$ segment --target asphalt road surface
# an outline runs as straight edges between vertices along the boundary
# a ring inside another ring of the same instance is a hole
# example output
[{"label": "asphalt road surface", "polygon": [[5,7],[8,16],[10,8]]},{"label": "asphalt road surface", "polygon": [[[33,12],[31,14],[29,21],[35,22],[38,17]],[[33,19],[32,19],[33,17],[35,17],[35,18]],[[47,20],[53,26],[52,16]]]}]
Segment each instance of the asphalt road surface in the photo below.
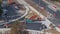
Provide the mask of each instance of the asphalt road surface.
[{"label": "asphalt road surface", "polygon": [[[21,16],[24,15],[26,11],[25,11],[25,9],[21,10],[21,7],[18,7],[19,6],[13,3],[14,4],[8,5],[7,7],[5,4],[2,4],[2,9],[4,13],[3,12],[2,19],[3,21],[1,22],[1,20],[0,20],[0,24],[2,24],[4,22],[5,23],[5,22],[11,22],[13,20],[21,17]],[[24,5],[23,7],[25,7]],[[20,4],[19,5],[20,6]],[[17,7],[18,7],[18,8]],[[23,12],[23,13],[22,13]]]},{"label": "asphalt road surface", "polygon": [[19,16],[17,12],[18,12],[13,5],[9,5],[11,6],[7,7],[7,10],[4,18],[6,18],[8,20],[14,19],[21,16],[21,13]]},{"label": "asphalt road surface", "polygon": [[53,18],[55,19],[48,19],[58,26],[60,23],[60,19],[59,21],[60,17],[60,14],[59,16],[60,12],[60,11],[56,10],[58,11],[54,12],[54,11],[49,8],[48,9],[48,4],[47,4],[41,0],[31,0],[40,6],[45,8],[45,10],[46,10],[53,15],[55,12],[55,15]]},{"label": "asphalt road surface", "polygon": [[31,23],[26,23],[27,30],[28,29],[35,30],[39,30],[40,31],[47,28],[46,25],[45,25],[40,22],[36,21]]}]

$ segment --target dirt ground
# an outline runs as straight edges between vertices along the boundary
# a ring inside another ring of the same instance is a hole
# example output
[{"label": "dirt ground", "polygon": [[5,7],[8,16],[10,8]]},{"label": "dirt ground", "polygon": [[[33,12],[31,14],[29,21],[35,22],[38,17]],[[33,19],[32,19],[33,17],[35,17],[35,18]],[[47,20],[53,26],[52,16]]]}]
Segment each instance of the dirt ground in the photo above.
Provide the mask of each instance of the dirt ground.
[{"label": "dirt ground", "polygon": [[53,29],[54,30],[52,30],[47,31],[53,34],[60,34],[60,32],[57,31]]}]

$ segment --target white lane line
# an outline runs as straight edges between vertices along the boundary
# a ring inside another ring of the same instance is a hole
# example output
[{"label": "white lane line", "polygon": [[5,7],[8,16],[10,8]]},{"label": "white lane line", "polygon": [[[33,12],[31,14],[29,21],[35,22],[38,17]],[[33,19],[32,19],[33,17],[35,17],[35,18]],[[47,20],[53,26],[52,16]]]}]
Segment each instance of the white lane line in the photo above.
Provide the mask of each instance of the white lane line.
[{"label": "white lane line", "polygon": [[[7,21],[6,24],[17,20],[22,18],[28,14],[29,10],[28,6],[25,6],[26,10],[25,14],[18,18],[13,20],[10,20],[8,23]],[[0,25],[5,24],[5,23],[1,23]]]},{"label": "white lane line", "polygon": [[[54,25],[51,21],[50,21],[44,16],[42,14],[36,10],[26,2],[24,0],[21,0],[25,2],[24,3],[28,5],[29,7],[30,8],[38,14],[39,16],[44,18],[45,17],[46,20],[48,25],[47,26],[49,29],[50,27],[48,26],[52,23]],[[60,31],[60,29],[57,27],[56,26],[56,29],[59,33]],[[57,30],[58,28],[59,30]]]}]

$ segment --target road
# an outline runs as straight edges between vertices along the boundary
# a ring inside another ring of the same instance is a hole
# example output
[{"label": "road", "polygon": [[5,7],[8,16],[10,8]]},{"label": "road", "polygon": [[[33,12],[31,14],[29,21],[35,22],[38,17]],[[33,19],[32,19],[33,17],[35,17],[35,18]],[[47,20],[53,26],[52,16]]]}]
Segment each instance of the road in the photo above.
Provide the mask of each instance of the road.
[{"label": "road", "polygon": [[[29,6],[31,10],[35,11],[40,17],[45,17],[40,13],[27,3],[26,2],[26,6]],[[51,22],[46,18],[46,23],[49,23],[45,25],[49,25],[46,27],[50,28],[48,27]],[[20,2],[20,0],[17,1]],[[25,3],[24,1],[23,4]],[[22,1],[23,1],[24,0],[22,0]],[[21,1],[21,3],[22,3],[22,2]],[[30,2],[30,4],[31,4],[31,3]],[[44,23],[45,23],[45,22],[44,21]]]},{"label": "road", "polygon": [[[40,15],[39,12],[38,12],[34,9],[33,9],[31,6],[30,9],[34,10],[37,14],[42,17],[40,12]],[[50,20],[49,22],[47,18],[46,20],[47,22],[45,23],[50,23]],[[38,25],[37,24],[37,26],[38,26]]]},{"label": "road", "polygon": [[[23,10],[20,8],[18,9],[15,8],[16,5],[15,4],[12,4],[6,7],[7,6],[3,7],[4,13],[2,17],[3,18],[3,21],[2,22],[0,22],[0,25],[8,23],[15,21],[19,19],[22,18],[27,15],[28,11],[29,11],[29,8],[27,6],[23,6],[25,9],[23,9]],[[3,5],[4,6],[4,5]],[[20,5],[19,6],[20,6]],[[17,7],[18,7],[18,6]]]},{"label": "road", "polygon": [[[32,22],[34,23],[26,23],[27,30],[28,29],[32,30],[36,30],[40,31],[47,28],[44,24],[40,23]],[[44,27],[44,28],[43,29],[43,27]],[[40,30],[40,28],[41,28],[41,29]]]},{"label": "road", "polygon": [[[23,5],[25,2],[27,7],[28,6],[32,11],[36,12],[38,16],[40,16],[42,19],[46,16],[44,16],[40,13],[34,8],[31,6],[29,5],[32,3],[29,4],[23,0],[22,0],[21,1],[22,2],[23,1]],[[43,23],[49,28],[50,28],[49,25],[51,22],[46,18],[44,22]],[[20,2],[20,1],[20,0],[17,1]],[[48,23],[48,24],[47,25],[47,23]]]},{"label": "road", "polygon": [[[59,16],[60,12],[60,11],[54,12],[54,11],[49,8],[48,9],[48,4],[47,4],[41,0],[36,1],[38,0],[31,0],[40,6],[45,8],[45,10],[46,10],[53,15],[55,13],[57,15],[53,17],[55,19],[48,19],[58,26],[60,23],[60,19],[59,21],[60,17],[60,14]],[[58,18],[58,19],[57,20],[57,18]]]}]

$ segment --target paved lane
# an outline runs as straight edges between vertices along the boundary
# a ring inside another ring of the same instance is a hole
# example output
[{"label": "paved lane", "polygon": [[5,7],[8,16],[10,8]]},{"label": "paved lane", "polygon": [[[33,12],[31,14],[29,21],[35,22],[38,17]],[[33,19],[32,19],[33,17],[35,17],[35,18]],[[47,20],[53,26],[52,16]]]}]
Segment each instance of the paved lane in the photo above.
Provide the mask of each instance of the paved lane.
[{"label": "paved lane", "polygon": [[47,28],[46,25],[43,24],[39,22],[34,22],[30,23],[26,23],[26,25],[27,29],[36,30],[40,31]]},{"label": "paved lane", "polygon": [[[44,9],[46,10],[52,14],[53,15],[55,13],[57,15],[52,18],[54,19],[48,19],[51,21],[55,24],[56,22],[57,24],[56,25],[60,24],[60,21],[59,21],[60,17],[59,13],[60,15],[60,11],[54,12],[54,11],[49,8],[48,9],[48,4],[47,4],[41,0],[31,0],[42,7],[46,8]],[[57,20],[56,18],[57,18],[58,18]],[[40,2],[39,3],[39,1],[40,1]]]},{"label": "paved lane", "polygon": [[[8,20],[16,19],[17,18],[23,15],[21,13],[20,15],[16,12],[18,12],[15,8],[15,6],[13,5],[11,5],[5,9],[8,11],[6,11],[4,19],[5,18]],[[12,18],[12,16],[13,16],[13,17]]]},{"label": "paved lane", "polygon": [[[16,3],[13,3],[7,6],[5,6],[4,4],[3,5],[2,8],[4,10],[4,14],[2,16],[3,21],[2,22],[0,22],[0,25],[8,23],[15,21],[27,15],[28,11],[29,11],[29,8],[25,6],[24,6],[24,4],[20,5],[19,3],[16,4]],[[16,5],[18,7],[18,9],[16,8]],[[19,4],[17,5],[17,4]],[[23,6],[22,5],[23,5]],[[22,6],[22,7],[21,7]]]},{"label": "paved lane", "polygon": [[[41,0],[36,1],[38,0],[33,0],[33,1],[42,7],[43,7],[48,11],[53,14],[54,12],[54,11],[48,8],[48,4],[47,4]],[[40,1],[40,2],[39,3],[39,1]]]}]

